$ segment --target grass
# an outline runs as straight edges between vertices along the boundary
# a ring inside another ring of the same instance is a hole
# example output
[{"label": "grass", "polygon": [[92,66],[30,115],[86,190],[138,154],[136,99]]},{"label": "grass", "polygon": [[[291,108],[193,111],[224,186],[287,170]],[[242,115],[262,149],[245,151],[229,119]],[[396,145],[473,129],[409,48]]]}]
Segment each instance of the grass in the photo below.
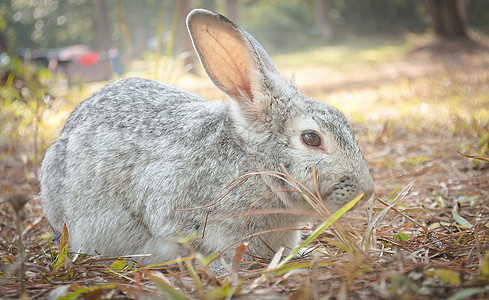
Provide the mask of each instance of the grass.
[{"label": "grass", "polygon": [[358,40],[354,43],[348,43],[341,45],[315,47],[301,52],[297,52],[274,55],[274,62],[278,65],[280,69],[298,69],[312,67],[324,67],[333,68],[341,70],[346,70],[353,69],[361,65],[373,65],[377,63],[383,63],[386,61],[398,59],[409,51],[409,46],[404,43],[393,44],[391,39],[375,42],[375,43],[365,40],[359,43]]},{"label": "grass", "polygon": [[[434,56],[427,52],[410,52],[412,44],[385,43],[380,46],[332,46],[275,56],[278,66],[287,73],[295,72],[297,83],[307,95],[316,97],[343,110],[350,120],[376,183],[375,200],[367,207],[347,213],[334,222],[308,224],[303,230],[307,254],[264,262],[259,269],[246,269],[242,263],[244,247],[238,246],[229,271],[217,273],[206,267],[210,259],[194,253],[197,265],[186,259],[149,266],[141,266],[131,258],[111,258],[64,252],[64,247],[49,244],[47,235],[50,231],[37,198],[38,188],[35,174],[38,164],[20,159],[14,150],[24,148],[20,145],[3,148],[0,164],[0,243],[2,298],[18,298],[21,294],[20,276],[25,276],[25,290],[31,298],[44,298],[56,294],[64,299],[81,298],[133,298],[166,297],[172,299],[228,299],[234,296],[318,299],[398,298],[403,299],[483,299],[488,297],[489,283],[489,169],[484,157],[488,157],[489,133],[489,59],[486,52],[462,52]],[[20,255],[16,218],[7,202],[17,192],[31,199],[23,209],[25,217],[22,239],[25,250],[25,272],[21,272],[17,260]],[[207,78],[185,75],[176,80],[177,84],[209,97],[222,97],[209,83]],[[48,109],[46,122],[59,123],[70,109],[60,107],[60,114]],[[463,157],[458,151],[479,157]],[[31,175],[26,183],[26,173]]]}]

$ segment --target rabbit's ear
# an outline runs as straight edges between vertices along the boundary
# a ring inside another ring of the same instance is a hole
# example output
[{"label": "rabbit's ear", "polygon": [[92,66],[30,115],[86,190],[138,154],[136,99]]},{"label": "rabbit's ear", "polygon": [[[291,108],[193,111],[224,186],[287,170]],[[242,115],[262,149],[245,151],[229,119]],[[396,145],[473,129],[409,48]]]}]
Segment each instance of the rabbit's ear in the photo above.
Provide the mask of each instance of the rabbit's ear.
[{"label": "rabbit's ear", "polygon": [[187,16],[187,26],[195,48],[201,62],[206,72],[216,86],[229,96],[239,102],[254,102],[257,95],[269,84],[265,84],[271,73],[279,74],[277,70],[269,57],[262,47],[253,37],[223,16],[203,9],[195,9]]}]

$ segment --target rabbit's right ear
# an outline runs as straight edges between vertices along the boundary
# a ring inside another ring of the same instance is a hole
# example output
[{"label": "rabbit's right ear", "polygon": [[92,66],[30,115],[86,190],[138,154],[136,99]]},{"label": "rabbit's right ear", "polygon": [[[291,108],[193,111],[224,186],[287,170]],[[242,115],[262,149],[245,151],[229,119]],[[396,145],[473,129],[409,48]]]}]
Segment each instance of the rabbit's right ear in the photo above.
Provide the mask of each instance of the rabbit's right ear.
[{"label": "rabbit's right ear", "polygon": [[[229,96],[237,101],[243,106],[255,106],[254,109],[259,109],[260,104],[255,102],[259,99],[263,99],[263,91],[272,85],[268,81],[272,73],[279,74],[273,63],[261,46],[254,38],[222,15],[202,9],[195,9],[187,16],[187,25],[194,46],[201,62],[206,72],[216,86]],[[262,109],[264,103],[261,103]]]}]

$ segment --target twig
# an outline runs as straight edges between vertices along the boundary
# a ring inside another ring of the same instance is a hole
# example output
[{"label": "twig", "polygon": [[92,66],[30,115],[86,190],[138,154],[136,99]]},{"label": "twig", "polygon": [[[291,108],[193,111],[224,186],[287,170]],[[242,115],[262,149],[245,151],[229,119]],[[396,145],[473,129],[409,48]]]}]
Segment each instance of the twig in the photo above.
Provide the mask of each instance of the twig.
[{"label": "twig", "polygon": [[19,250],[18,257],[19,270],[20,274],[19,278],[20,282],[20,297],[24,299],[25,287],[25,250],[22,238],[23,228],[23,222],[25,218],[25,213],[23,209],[25,205],[29,200],[25,195],[18,194],[7,199],[13,209],[16,216],[16,228],[18,235],[18,246]]}]

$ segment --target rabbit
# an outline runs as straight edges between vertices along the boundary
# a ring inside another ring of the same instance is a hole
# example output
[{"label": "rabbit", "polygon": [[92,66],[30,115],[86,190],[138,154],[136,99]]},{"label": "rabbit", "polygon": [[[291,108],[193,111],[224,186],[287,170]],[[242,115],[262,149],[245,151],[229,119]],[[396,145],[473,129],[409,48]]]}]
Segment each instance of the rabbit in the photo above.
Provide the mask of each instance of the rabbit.
[{"label": "rabbit", "polygon": [[[266,172],[286,172],[310,190],[318,192],[328,210],[332,213],[363,192],[362,202],[372,197],[374,190],[374,183],[364,158],[345,116],[338,110],[318,100],[304,96],[293,82],[283,77],[261,45],[248,33],[220,14],[202,9],[195,9],[187,16],[187,26],[195,49],[205,71],[212,81],[230,99],[218,101],[208,101],[197,95],[173,86],[144,79],[126,78],[113,81],[81,102],[69,116],[59,136],[46,152],[40,171],[40,194],[47,219],[57,234],[67,225],[70,250],[114,256],[148,254],[140,262],[144,264],[161,263],[191,254],[189,248],[205,255],[221,252],[224,260],[231,258],[237,245],[247,241],[246,257],[269,259],[283,246],[284,254],[299,245],[301,235],[297,228],[314,218],[313,214],[283,213],[314,211],[301,194],[293,191],[285,181]],[[181,242],[186,237],[191,237],[189,246]],[[245,214],[249,209],[266,213]],[[226,196],[215,196],[227,188]],[[313,179],[313,168],[316,176],[317,189]]]}]

